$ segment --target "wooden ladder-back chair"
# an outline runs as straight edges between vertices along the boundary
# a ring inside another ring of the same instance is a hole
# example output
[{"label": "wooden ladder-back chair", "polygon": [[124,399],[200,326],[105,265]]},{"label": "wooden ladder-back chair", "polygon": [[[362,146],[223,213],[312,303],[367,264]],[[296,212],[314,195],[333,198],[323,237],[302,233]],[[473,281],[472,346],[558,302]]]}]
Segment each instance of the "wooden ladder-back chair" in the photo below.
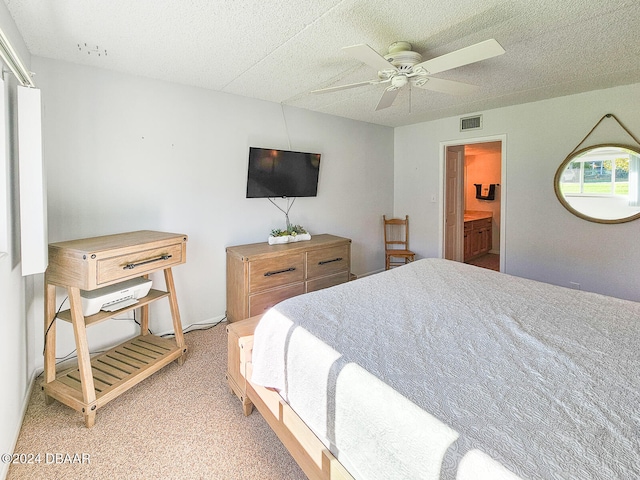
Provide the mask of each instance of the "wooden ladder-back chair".
[{"label": "wooden ladder-back chair", "polygon": [[404,219],[400,218],[392,218],[388,219],[383,214],[384,230],[385,256],[385,271],[393,267],[400,266],[415,260],[415,253],[408,249],[409,231],[409,225],[408,214]]}]

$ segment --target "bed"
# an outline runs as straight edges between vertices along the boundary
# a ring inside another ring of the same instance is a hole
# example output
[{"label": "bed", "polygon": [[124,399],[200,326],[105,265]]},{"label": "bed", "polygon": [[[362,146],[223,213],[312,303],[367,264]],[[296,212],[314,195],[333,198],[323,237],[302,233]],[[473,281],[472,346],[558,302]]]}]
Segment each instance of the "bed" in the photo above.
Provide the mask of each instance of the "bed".
[{"label": "bed", "polygon": [[[411,478],[438,479],[640,479],[640,303],[545,284],[442,259],[423,259],[404,266],[331,288],[288,299],[269,310],[260,320],[241,360],[241,370],[249,380],[246,391],[250,402],[256,405],[310,477],[372,479]],[[311,470],[305,462],[317,463]]]}]

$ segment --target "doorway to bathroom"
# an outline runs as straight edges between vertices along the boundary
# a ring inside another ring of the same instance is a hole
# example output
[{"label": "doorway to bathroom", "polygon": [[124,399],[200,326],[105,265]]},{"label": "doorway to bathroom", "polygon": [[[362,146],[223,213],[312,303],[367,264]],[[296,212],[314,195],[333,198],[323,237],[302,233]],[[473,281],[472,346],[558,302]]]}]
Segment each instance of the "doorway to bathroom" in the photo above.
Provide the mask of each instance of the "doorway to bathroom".
[{"label": "doorway to bathroom", "polygon": [[444,154],[443,257],[449,259],[499,271],[504,271],[503,247],[504,225],[504,139],[500,137],[462,143],[444,145]]}]

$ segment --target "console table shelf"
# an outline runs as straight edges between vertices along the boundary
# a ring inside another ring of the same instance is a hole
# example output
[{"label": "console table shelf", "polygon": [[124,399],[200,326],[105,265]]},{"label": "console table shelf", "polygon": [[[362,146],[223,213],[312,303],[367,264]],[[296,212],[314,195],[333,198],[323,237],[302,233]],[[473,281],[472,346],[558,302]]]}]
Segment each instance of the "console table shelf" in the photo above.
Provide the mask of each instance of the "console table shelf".
[{"label": "console table shelf", "polygon": [[[49,266],[45,274],[45,317],[44,380],[42,385],[47,405],[55,399],[82,413],[86,427],[94,426],[97,409],[168,364],[174,360],[182,366],[187,350],[184,339],[171,267],[186,263],[186,235],[151,231],[134,232],[49,244]],[[133,278],[144,277],[161,269],[164,274],[166,291],[151,289],[147,295],[134,304],[112,312],[102,311],[84,318],[80,289],[88,291],[114,284]],[[121,344],[98,356],[90,357],[86,328],[136,308],[140,309],[140,335]],[[72,323],[78,359],[77,366],[57,373],[55,361],[56,323],[58,319]],[[167,340],[149,333],[149,304],[166,297],[169,301],[175,337]],[[67,289],[70,309],[56,313],[56,287]]]},{"label": "console table shelf", "polygon": [[71,368],[60,373],[53,382],[48,383],[46,389],[47,395],[79,411],[86,407],[90,410],[99,408],[131,387],[183,355],[183,351],[175,342],[152,335],[140,335],[90,360],[96,399],[93,403],[86,405],[84,401],[82,389],[82,376],[78,367]]},{"label": "console table shelf", "polygon": [[[105,311],[101,311],[91,316],[84,317],[85,325],[88,326],[114,317],[135,309],[142,307],[162,298],[169,296],[169,292],[151,289],[145,297],[138,299],[138,302],[132,305],[113,312]],[[71,310],[65,310],[57,314],[58,319],[66,321],[70,323],[72,322],[72,317]]]}]

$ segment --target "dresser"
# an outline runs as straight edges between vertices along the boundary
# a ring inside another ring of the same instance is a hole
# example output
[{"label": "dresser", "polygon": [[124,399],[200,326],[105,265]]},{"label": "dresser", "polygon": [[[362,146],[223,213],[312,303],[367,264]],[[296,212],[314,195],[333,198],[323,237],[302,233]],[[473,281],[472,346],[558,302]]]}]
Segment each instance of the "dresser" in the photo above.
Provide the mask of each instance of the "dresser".
[{"label": "dresser", "polygon": [[277,303],[291,297],[346,282],[350,279],[351,239],[327,234],[314,235],[311,240],[270,246],[267,242],[227,247],[226,251],[227,265],[226,275],[227,283],[227,319],[232,322],[260,315]]},{"label": "dresser", "polygon": [[[187,350],[184,340],[171,267],[186,263],[186,235],[146,230],[49,244],[49,265],[45,274],[45,319],[44,380],[42,385],[47,405],[54,399],[82,413],[86,427],[93,427],[97,409],[173,361],[182,364]],[[166,290],[152,289],[135,303],[114,311],[102,311],[90,316],[83,315],[81,290],[90,291],[134,278],[143,277],[160,270],[164,273]],[[121,314],[140,308],[140,334],[100,355],[90,357],[86,328]],[[79,365],[56,372],[56,320],[72,323]],[[173,321],[174,339],[152,335],[149,331],[149,304],[167,297]],[[63,311],[56,310],[56,291],[58,287],[65,289],[68,296],[70,308]]]}]

